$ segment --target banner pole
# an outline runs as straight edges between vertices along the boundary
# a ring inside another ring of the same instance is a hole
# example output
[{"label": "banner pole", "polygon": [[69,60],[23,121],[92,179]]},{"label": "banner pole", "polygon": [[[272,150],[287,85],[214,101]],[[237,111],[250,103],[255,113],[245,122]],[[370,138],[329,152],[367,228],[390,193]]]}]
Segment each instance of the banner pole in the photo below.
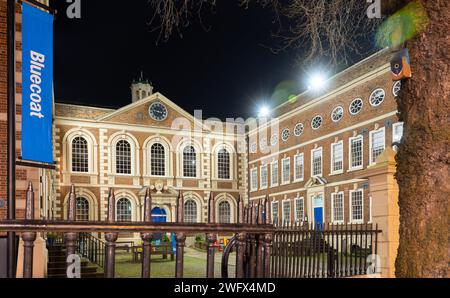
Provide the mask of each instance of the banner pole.
[{"label": "banner pole", "polygon": [[[16,167],[15,163],[16,159],[16,100],[15,102],[16,84],[15,75],[16,69],[15,46],[16,41],[15,38],[16,25],[15,14],[15,0],[7,0],[7,51],[8,63],[7,67],[8,71],[8,109],[7,122],[8,138],[7,151],[8,158],[7,183],[8,191],[7,195],[8,203],[7,216],[8,220],[15,220],[16,216],[16,204],[15,200],[16,192]],[[7,255],[7,272],[8,278],[16,278],[16,236],[14,232],[8,232]]]}]

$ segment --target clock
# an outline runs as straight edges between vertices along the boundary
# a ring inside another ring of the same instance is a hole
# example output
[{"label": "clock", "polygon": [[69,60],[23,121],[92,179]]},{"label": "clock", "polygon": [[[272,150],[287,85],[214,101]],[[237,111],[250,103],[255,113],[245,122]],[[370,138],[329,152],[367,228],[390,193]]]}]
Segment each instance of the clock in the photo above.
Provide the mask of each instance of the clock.
[{"label": "clock", "polygon": [[152,119],[156,121],[163,121],[167,118],[168,114],[168,111],[166,107],[163,103],[159,102],[155,102],[151,104],[149,108],[149,114]]}]

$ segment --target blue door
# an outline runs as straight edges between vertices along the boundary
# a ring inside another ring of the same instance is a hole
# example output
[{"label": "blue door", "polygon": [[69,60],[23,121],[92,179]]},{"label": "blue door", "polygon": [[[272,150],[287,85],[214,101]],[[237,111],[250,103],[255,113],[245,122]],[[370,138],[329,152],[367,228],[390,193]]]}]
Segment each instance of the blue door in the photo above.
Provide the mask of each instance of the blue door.
[{"label": "blue door", "polygon": [[[152,211],[151,213],[152,217],[152,222],[155,223],[165,223],[167,220],[167,215],[165,210],[158,207],[155,207]],[[159,241],[162,239],[163,234],[157,233],[159,234],[154,234],[153,237],[154,240]]]},{"label": "blue door", "polygon": [[314,220],[316,227],[321,227],[323,223],[323,207],[316,207],[318,208],[314,208]]}]

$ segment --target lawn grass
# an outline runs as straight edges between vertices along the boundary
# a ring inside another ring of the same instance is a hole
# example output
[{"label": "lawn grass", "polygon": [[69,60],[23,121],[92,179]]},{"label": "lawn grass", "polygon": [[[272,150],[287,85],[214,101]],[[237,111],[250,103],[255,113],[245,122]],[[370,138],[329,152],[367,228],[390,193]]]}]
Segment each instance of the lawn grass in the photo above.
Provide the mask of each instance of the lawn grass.
[{"label": "lawn grass", "polygon": [[[133,263],[131,260],[133,255],[123,252],[116,254],[116,277],[121,278],[141,278],[141,263]],[[170,261],[170,257],[167,259],[162,259],[162,256],[158,255],[156,256],[152,256],[151,269],[151,277],[156,278],[174,278],[175,274],[175,261]],[[206,260],[193,257],[185,256],[184,259],[184,278],[204,278],[206,274]],[[220,270],[219,265],[216,265],[216,275]]]}]

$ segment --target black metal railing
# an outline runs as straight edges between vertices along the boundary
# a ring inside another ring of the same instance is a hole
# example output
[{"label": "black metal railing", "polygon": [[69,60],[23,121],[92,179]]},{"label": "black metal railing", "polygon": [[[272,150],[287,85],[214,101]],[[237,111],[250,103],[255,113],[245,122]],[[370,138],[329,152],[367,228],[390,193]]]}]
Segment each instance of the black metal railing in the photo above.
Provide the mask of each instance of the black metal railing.
[{"label": "black metal railing", "polygon": [[313,225],[307,224],[286,224],[277,228],[272,242],[271,261],[271,277],[278,278],[324,278],[347,277],[366,274],[368,267],[373,265],[368,257],[372,255],[377,255],[378,236],[380,232],[377,225],[367,224]]},{"label": "black metal railing", "polygon": [[105,259],[106,245],[105,241],[94,236],[90,233],[80,233],[78,238],[77,245],[77,253],[82,257],[86,258],[91,262],[97,265],[103,269],[105,268]]},{"label": "black metal railing", "polygon": [[[238,198],[237,224],[215,224],[214,196],[211,194],[209,202],[208,224],[198,224],[184,223],[184,199],[181,192],[177,199],[177,210],[176,223],[152,223],[151,216],[152,199],[149,188],[145,193],[143,222],[115,222],[115,207],[116,201],[114,191],[110,189],[108,199],[107,220],[102,222],[76,221],[76,197],[75,186],[71,187],[68,203],[68,221],[46,221],[34,219],[34,193],[32,184],[30,182],[27,194],[25,220],[8,220],[0,222],[0,232],[19,232],[24,242],[24,256],[23,269],[25,278],[31,278],[33,270],[33,248],[37,233],[63,233],[66,256],[70,256],[79,253],[99,262],[103,266],[106,278],[115,278],[115,256],[117,241],[119,233],[140,233],[142,241],[142,267],[141,274],[142,278],[150,278],[150,272],[153,235],[161,233],[175,233],[176,251],[175,277],[182,278],[184,267],[184,251],[186,236],[205,233],[208,247],[207,252],[206,277],[214,277],[216,234],[231,233],[236,235],[236,278],[261,277],[269,277],[270,267],[270,240],[275,230],[268,220],[262,221],[265,214],[269,204],[267,200],[264,204],[253,205],[244,212],[244,204],[242,199]],[[252,241],[252,245],[258,245],[258,257],[252,256],[252,266],[258,269],[256,275],[245,267],[244,261],[247,237],[251,239],[265,239],[266,243]],[[89,233],[103,233],[105,239],[104,243],[97,242],[89,236]],[[67,262],[67,269],[72,269],[72,263]],[[104,262],[100,253],[104,252]],[[266,258],[261,258],[261,254],[265,254]]]}]

